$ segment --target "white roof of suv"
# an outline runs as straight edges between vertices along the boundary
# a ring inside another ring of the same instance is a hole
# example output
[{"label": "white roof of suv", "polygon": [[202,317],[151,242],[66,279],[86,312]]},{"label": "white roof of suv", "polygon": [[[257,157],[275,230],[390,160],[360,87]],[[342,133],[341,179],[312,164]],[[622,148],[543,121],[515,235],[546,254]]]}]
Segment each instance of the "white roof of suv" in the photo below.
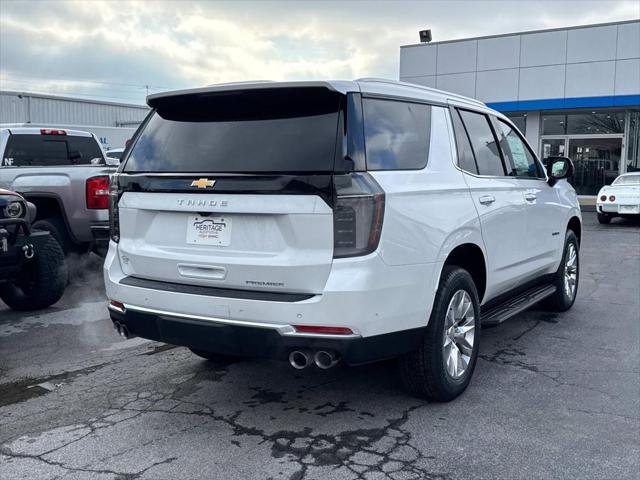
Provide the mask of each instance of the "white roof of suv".
[{"label": "white roof of suv", "polygon": [[245,82],[223,83],[200,88],[163,92],[147,96],[147,103],[153,107],[154,100],[166,97],[179,95],[229,91],[275,88],[308,87],[324,87],[341,93],[356,92],[420,99],[425,101],[445,104],[449,103],[464,104],[482,108],[487,108],[485,104],[477,100],[452,93],[423,86],[392,80],[373,78],[363,78],[352,81],[337,80],[317,81],[299,81],[275,82],[260,80],[261,81]]}]

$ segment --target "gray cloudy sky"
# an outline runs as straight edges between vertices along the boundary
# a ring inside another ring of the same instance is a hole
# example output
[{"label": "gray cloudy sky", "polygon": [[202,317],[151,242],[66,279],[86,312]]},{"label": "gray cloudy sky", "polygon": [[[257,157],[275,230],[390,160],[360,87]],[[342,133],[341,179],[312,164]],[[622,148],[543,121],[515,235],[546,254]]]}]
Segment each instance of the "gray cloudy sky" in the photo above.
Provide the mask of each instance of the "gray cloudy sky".
[{"label": "gray cloudy sky", "polygon": [[640,18],[640,1],[505,1],[423,1],[419,2],[355,1],[288,1],[183,2],[161,1],[132,2],[122,1],[74,1],[62,2],[0,0],[0,89],[42,92],[108,100],[143,103],[147,84],[150,92],[228,81],[268,79],[354,78],[364,76],[398,78],[399,46],[417,42],[419,29],[431,28],[435,41],[527,30],[635,19]]}]

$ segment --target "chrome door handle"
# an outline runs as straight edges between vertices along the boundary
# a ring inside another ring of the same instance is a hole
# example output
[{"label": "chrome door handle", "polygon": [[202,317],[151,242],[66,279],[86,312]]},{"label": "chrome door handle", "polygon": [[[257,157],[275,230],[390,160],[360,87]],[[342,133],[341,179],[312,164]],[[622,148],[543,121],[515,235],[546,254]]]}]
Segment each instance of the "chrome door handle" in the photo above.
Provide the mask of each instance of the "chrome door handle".
[{"label": "chrome door handle", "polygon": [[484,205],[489,205],[496,201],[495,200],[494,196],[490,195],[484,195],[479,198],[479,203],[483,204]]},{"label": "chrome door handle", "polygon": [[537,195],[533,193],[525,193],[524,196],[525,200],[530,201],[534,201],[537,199]]}]

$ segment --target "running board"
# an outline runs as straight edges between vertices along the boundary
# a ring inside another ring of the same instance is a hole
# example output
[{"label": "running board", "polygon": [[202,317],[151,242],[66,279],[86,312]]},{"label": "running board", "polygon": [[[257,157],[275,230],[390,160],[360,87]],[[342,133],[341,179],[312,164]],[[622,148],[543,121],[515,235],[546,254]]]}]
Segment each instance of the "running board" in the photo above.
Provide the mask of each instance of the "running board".
[{"label": "running board", "polygon": [[483,326],[490,326],[499,324],[525,310],[547,297],[555,293],[557,288],[553,285],[545,285],[532,288],[486,311],[481,311],[481,322]]}]

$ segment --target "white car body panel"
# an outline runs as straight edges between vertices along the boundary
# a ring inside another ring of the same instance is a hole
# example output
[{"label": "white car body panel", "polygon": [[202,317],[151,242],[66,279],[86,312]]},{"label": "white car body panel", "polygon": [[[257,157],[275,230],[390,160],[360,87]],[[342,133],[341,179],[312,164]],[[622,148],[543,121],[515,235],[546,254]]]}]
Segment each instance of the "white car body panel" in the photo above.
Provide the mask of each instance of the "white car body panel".
[{"label": "white car body panel", "polygon": [[[471,244],[482,250],[487,266],[485,302],[536,277],[555,271],[560,263],[569,218],[580,217],[576,194],[568,183],[561,180],[552,187],[544,180],[523,180],[507,177],[484,177],[467,174],[457,168],[455,143],[447,104],[457,104],[505,118],[479,102],[428,88],[367,79],[356,82],[327,82],[334,90],[344,93],[352,91],[433,101],[428,164],[423,170],[369,171],[385,194],[385,210],[379,246],[374,253],[359,257],[333,259],[333,210],[318,196],[125,193],[119,202],[121,242],[111,242],[104,268],[107,296],[129,306],[208,318],[212,317],[291,332],[291,325],[347,326],[362,338],[426,326],[444,263],[451,252],[460,245]],[[258,301],[249,299],[208,297],[128,286],[118,283],[128,275],[161,281],[248,290],[247,279],[279,284],[249,287],[254,290],[312,293],[312,298],[298,302]],[[185,221],[195,211],[231,215],[233,219],[231,248],[186,244]],[[180,264],[194,265],[217,272],[210,278],[180,276]],[[249,88],[297,86],[300,82],[276,84],[257,83]],[[239,86],[224,86],[201,89],[194,92],[225,91]],[[481,196],[494,195],[495,201],[490,204],[480,203]],[[536,195],[535,200],[526,201],[526,193]],[[151,102],[165,94],[150,96]],[[190,201],[203,202],[195,207]]]}]

